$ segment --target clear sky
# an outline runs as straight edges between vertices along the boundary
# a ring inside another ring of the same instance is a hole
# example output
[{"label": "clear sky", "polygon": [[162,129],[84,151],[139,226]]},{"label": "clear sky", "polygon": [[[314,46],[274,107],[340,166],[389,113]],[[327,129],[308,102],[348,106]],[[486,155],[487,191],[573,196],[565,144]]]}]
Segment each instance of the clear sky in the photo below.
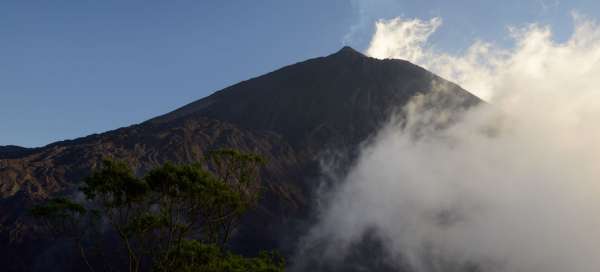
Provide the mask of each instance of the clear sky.
[{"label": "clear sky", "polygon": [[432,36],[432,44],[445,50],[459,52],[476,39],[509,44],[506,27],[534,22],[551,25],[558,39],[565,39],[570,33],[572,25],[571,12],[577,11],[593,18],[600,18],[600,1],[511,0],[499,1],[350,0],[256,1],[221,1],[63,0],[5,0],[0,2],[0,145],[41,146],[57,140],[70,139],[137,123],[167,112],[232,84],[308,58],[330,54],[347,44],[361,51],[366,48],[373,31],[373,22],[378,19],[397,17],[427,19],[440,16],[445,24]]}]

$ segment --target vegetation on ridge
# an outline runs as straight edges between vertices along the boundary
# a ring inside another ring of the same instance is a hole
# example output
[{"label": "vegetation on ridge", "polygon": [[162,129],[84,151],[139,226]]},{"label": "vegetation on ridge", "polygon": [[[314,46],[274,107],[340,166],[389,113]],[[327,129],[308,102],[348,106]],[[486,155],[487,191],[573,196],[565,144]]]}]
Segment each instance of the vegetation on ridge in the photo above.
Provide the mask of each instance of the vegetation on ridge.
[{"label": "vegetation on ridge", "polygon": [[[285,261],[275,253],[262,253],[258,257],[248,258],[228,252],[227,245],[243,214],[256,205],[261,192],[259,171],[264,162],[261,157],[233,150],[219,150],[209,153],[207,165],[195,164],[177,165],[168,163],[154,169],[141,178],[136,177],[130,167],[121,161],[105,160],[103,166],[86,178],[80,190],[85,196],[83,201],[75,201],[64,198],[53,199],[32,209],[31,214],[41,222],[45,231],[55,237],[61,237],[72,241],[85,265],[91,271],[109,270],[146,271],[283,271]],[[125,256],[120,260],[108,260],[101,245],[112,234],[120,246],[118,256]]]}]

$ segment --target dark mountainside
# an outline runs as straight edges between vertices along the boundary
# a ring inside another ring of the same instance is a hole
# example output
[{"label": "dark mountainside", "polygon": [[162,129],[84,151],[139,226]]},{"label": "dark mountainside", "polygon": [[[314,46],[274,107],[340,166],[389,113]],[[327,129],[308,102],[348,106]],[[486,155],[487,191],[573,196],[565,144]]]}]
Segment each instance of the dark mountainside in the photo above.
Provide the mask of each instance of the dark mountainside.
[{"label": "dark mountainside", "polygon": [[334,54],[298,63],[224,89],[172,112],[140,124],[82,138],[54,143],[42,148],[28,149],[11,146],[0,147],[0,266],[5,271],[52,271],[49,267],[58,267],[57,271],[73,269],[67,255],[62,254],[58,243],[39,240],[34,231],[32,221],[24,214],[29,207],[51,196],[63,195],[72,196],[79,182],[106,157],[127,161],[140,174],[167,161],[189,162],[201,159],[207,150],[228,147],[259,153],[270,161],[263,171],[265,193],[259,208],[246,217],[245,226],[237,235],[233,246],[236,251],[254,255],[258,249],[277,249],[285,254],[291,254],[299,237],[309,225],[311,214],[312,194],[319,185],[319,161],[325,154],[338,153],[350,161],[362,142],[368,139],[392,114],[397,111],[415,94],[427,92],[432,89],[432,83],[442,87],[449,100],[459,99],[466,106],[478,103],[479,99],[452,83],[448,82],[417,66],[403,60],[379,60],[367,57],[347,47]]}]

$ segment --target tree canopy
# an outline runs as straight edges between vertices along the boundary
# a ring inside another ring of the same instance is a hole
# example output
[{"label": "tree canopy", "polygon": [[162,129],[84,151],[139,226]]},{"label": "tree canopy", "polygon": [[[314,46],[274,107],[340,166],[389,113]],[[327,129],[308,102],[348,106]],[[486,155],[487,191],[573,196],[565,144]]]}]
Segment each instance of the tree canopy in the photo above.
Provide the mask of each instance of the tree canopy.
[{"label": "tree canopy", "polygon": [[[52,236],[72,240],[84,263],[90,271],[107,270],[146,271],[259,271],[283,271],[285,263],[276,253],[262,253],[258,256],[249,258],[234,254],[227,250],[227,245],[245,213],[256,205],[261,193],[260,168],[266,161],[257,155],[233,150],[217,150],[209,153],[206,163],[178,164],[167,163],[152,170],[142,177],[137,177],[126,163],[113,160],[104,160],[102,166],[85,179],[80,190],[86,198],[78,202],[65,198],[55,198],[33,208],[30,213],[40,221],[44,230]],[[111,235],[117,238],[111,243],[117,244],[126,257],[120,260],[101,261],[102,265],[98,265],[89,258],[103,259],[100,239]]]}]

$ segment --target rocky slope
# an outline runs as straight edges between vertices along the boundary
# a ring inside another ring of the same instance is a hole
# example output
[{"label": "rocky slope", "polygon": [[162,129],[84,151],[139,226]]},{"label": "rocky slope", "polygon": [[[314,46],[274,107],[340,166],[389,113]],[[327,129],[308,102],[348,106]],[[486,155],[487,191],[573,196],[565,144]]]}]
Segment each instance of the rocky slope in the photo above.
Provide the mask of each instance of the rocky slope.
[{"label": "rocky slope", "polygon": [[139,174],[166,161],[187,162],[201,159],[207,150],[222,147],[230,147],[260,153],[270,161],[263,172],[267,192],[259,209],[247,218],[247,227],[238,234],[235,246],[240,251],[251,253],[260,248],[274,248],[289,252],[305,226],[311,211],[311,194],[318,185],[319,159],[327,151],[344,152],[350,160],[360,143],[376,132],[392,113],[396,112],[413,96],[441,86],[449,98],[457,98],[467,106],[480,101],[457,85],[446,81],[419,67],[402,60],[379,60],[367,57],[346,46],[337,53],[295,64],[253,79],[241,82],[169,113],[140,124],[78,139],[54,143],[38,149],[0,147],[0,266],[12,270],[38,270],[39,262],[50,258],[31,230],[31,223],[24,214],[28,207],[51,196],[72,194],[78,184],[105,156],[128,161]]}]

